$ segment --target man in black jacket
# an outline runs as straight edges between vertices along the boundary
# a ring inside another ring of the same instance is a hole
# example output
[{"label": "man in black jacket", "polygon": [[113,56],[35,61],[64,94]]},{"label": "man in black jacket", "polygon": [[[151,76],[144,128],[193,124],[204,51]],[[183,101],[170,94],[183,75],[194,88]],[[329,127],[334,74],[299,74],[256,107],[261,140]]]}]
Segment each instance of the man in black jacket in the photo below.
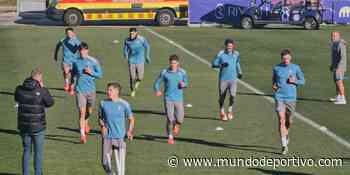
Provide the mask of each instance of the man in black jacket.
[{"label": "man in black jacket", "polygon": [[31,148],[34,144],[34,165],[35,175],[42,175],[42,165],[43,149],[45,133],[44,132],[46,128],[45,109],[54,105],[54,100],[48,90],[44,87],[42,77],[42,73],[40,69],[34,69],[31,74],[31,77],[26,79],[23,84],[16,87],[15,94],[15,100],[18,106],[18,111],[17,115],[18,121],[18,129],[20,133],[22,140],[23,147],[22,168],[22,175],[29,175],[30,170],[29,165],[31,154]]}]

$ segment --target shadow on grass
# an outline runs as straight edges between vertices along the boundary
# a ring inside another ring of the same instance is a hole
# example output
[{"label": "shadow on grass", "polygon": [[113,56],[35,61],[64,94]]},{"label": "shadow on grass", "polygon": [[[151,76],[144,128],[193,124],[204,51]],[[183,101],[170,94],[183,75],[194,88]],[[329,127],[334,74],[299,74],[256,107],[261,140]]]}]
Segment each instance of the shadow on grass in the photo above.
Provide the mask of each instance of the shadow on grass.
[{"label": "shadow on grass", "polygon": [[[254,152],[266,153],[271,154],[280,155],[280,153],[274,151],[280,148],[278,148],[270,146],[247,145],[229,144],[214,142],[204,140],[195,138],[189,138],[177,137],[176,136],[175,141],[184,142],[202,145],[214,147],[218,147],[223,148],[238,150]],[[164,136],[146,135],[143,135],[139,136],[135,136],[134,138],[138,140],[154,141],[155,142],[165,143],[168,138]],[[273,151],[268,151],[271,150]]]},{"label": "shadow on grass", "polygon": [[11,173],[4,173],[0,172],[0,175],[19,175],[21,174]]},{"label": "shadow on grass", "polygon": [[[75,138],[76,140],[80,139],[77,137],[64,135],[48,134],[46,136],[45,134],[45,139],[56,141],[69,143],[76,144],[80,144],[80,142],[76,141],[74,141],[66,139],[64,138]],[[0,133],[2,133],[12,135],[20,135],[20,132],[18,130],[4,129],[0,129]]]},{"label": "shadow on grass", "polygon": [[253,170],[258,171],[261,173],[273,175],[312,175],[314,174],[306,173],[297,172],[287,171],[282,171],[274,170],[270,170],[259,168],[249,168],[249,170]]},{"label": "shadow on grass", "polygon": [[[66,91],[62,88],[48,88],[49,90],[64,91]],[[106,92],[104,91],[96,91],[96,94],[106,95]],[[122,96],[129,96],[129,94],[123,93],[122,92]]]},{"label": "shadow on grass", "polygon": [[[133,110],[133,113],[138,114],[151,114],[163,116],[167,115],[163,112],[150,110]],[[197,117],[193,116],[185,115],[185,118],[195,119],[202,120],[216,120],[220,121],[220,119],[218,118],[202,117]]]},{"label": "shadow on grass", "polygon": [[[0,95],[5,95],[14,96],[14,93],[12,92],[0,91]],[[63,96],[51,95],[55,98],[63,99],[66,97]]]},{"label": "shadow on grass", "polygon": [[[269,97],[273,98],[275,96],[272,94],[261,94],[257,93],[243,92],[239,92],[236,94],[244,96],[262,96]],[[329,100],[327,99],[320,99],[314,98],[302,97],[298,97],[300,98],[296,98],[298,99],[296,100],[305,101],[320,102],[329,103]]]},{"label": "shadow on grass", "polygon": [[[57,129],[68,131],[76,133],[79,133],[80,135],[80,130],[76,128],[61,127],[57,127]],[[92,135],[96,134],[100,134],[100,131],[98,130],[91,129],[89,134],[93,134]]]}]

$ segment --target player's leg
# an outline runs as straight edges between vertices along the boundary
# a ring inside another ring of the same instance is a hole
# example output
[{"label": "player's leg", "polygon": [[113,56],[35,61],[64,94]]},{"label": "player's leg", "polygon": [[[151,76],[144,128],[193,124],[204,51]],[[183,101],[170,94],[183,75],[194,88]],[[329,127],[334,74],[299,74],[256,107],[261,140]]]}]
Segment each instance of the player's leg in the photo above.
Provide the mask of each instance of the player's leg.
[{"label": "player's leg", "polygon": [[22,161],[22,174],[25,175],[29,175],[30,173],[30,166],[31,154],[32,140],[32,136],[28,134],[22,133],[21,134],[23,148]]},{"label": "player's leg", "polygon": [[64,85],[64,89],[65,91],[69,91],[71,78],[71,64],[67,63],[63,63],[63,69]]},{"label": "player's leg", "polygon": [[229,88],[229,92],[230,96],[229,101],[228,114],[227,116],[229,120],[233,119],[234,118],[233,107],[237,91],[237,82],[236,80],[232,80],[231,82],[230,80]]},{"label": "player's leg", "polygon": [[166,129],[168,138],[168,144],[174,144],[174,136],[172,132],[174,126],[176,121],[174,114],[174,104],[173,102],[165,101],[165,109],[167,117]]},{"label": "player's leg", "polygon": [[279,129],[281,141],[282,147],[282,154],[287,154],[288,150],[287,143],[287,136],[286,119],[286,104],[285,106],[284,102],[278,101],[276,101],[276,109],[279,119]]},{"label": "player's leg", "polygon": [[112,145],[111,140],[106,138],[102,138],[102,165],[104,169],[107,174],[108,175],[112,175]]},{"label": "player's leg", "polygon": [[85,94],[79,93],[78,93],[76,97],[77,101],[78,109],[79,107],[79,120],[80,128],[81,140],[80,138],[82,144],[86,143],[87,140],[85,132],[85,126],[86,122],[85,120],[86,114],[87,98]]},{"label": "player's leg", "polygon": [[125,142],[121,139],[117,141],[119,142],[118,144],[118,148],[114,150],[115,157],[117,170],[118,174],[119,175],[125,175],[125,167],[126,151],[126,146]]},{"label": "player's leg", "polygon": [[174,135],[178,135],[180,131],[181,126],[184,120],[184,107],[183,102],[174,102],[175,108],[176,123],[173,129],[173,131]]},{"label": "player's leg", "polygon": [[220,115],[220,119],[224,121],[227,121],[228,120],[225,112],[224,104],[227,91],[228,85],[227,81],[219,81],[219,101]]},{"label": "player's leg", "polygon": [[91,128],[89,124],[89,119],[93,112],[94,107],[96,102],[96,93],[94,92],[92,92],[87,94],[87,104],[86,108],[87,108],[86,112],[85,121],[85,133],[87,134],[89,133]]},{"label": "player's leg", "polygon": [[135,82],[137,77],[136,76],[137,72],[136,71],[136,65],[134,64],[129,64],[129,74],[130,82],[129,80],[131,93],[130,96],[133,97],[134,97],[136,93],[134,87]]},{"label": "player's leg", "polygon": [[337,72],[336,73],[336,85],[338,93],[338,97],[336,102],[335,100],[335,104],[346,104],[345,91],[343,80],[344,80],[344,71],[339,71]]},{"label": "player's leg", "polygon": [[286,131],[287,144],[288,146],[289,140],[289,130],[291,127],[293,122],[293,118],[296,107],[296,102],[290,102],[286,103],[286,129],[287,133]]},{"label": "player's leg", "polygon": [[43,160],[44,142],[45,133],[46,132],[42,131],[38,133],[37,133],[33,136],[34,150],[34,165],[35,175],[42,175],[42,164]]},{"label": "player's leg", "polygon": [[137,71],[136,69],[137,73],[137,77],[135,85],[135,89],[138,89],[139,86],[144,77],[144,64],[138,64],[136,65]]}]

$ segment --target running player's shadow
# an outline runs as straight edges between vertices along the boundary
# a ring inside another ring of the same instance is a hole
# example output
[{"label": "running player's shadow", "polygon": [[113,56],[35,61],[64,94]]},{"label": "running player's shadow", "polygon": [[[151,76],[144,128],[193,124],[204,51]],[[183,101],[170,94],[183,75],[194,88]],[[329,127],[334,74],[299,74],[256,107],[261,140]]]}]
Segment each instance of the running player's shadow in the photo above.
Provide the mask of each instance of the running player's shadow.
[{"label": "running player's shadow", "polygon": [[1,173],[0,171],[0,175],[19,175],[21,174],[11,173]]},{"label": "running player's shadow", "polygon": [[[155,115],[164,116],[165,114],[164,112],[149,110],[133,110],[133,113],[138,114],[151,114]],[[193,119],[206,120],[219,120],[217,121],[221,120],[217,118],[203,117],[198,117],[187,115],[185,113],[185,118]]]},{"label": "running player's shadow", "polygon": [[[279,150],[279,148],[270,146],[266,146],[248,145],[228,144],[224,143],[213,142],[195,138],[190,138],[176,137],[175,140],[177,141],[190,143],[214,147],[218,147],[232,149],[237,150],[248,151],[264,153],[280,155],[280,153],[278,152],[274,152],[275,150]],[[143,135],[139,136],[135,136],[134,139],[139,140],[153,141],[156,142],[165,143],[168,138],[164,136],[146,135]],[[268,151],[271,150],[273,151]]]},{"label": "running player's shadow", "polygon": [[[66,91],[62,88],[56,88],[52,87],[54,88],[48,88],[49,90],[64,91]],[[104,91],[100,91],[98,90],[97,89],[96,94],[106,95],[106,92]],[[123,93],[122,92],[122,96],[131,96],[129,94]],[[1,94],[1,90],[0,92]]]},{"label": "running player's shadow", "polygon": [[[55,127],[58,129],[72,132],[77,133],[81,134],[80,133],[80,130],[75,128],[61,127]],[[100,131],[97,130],[91,129],[89,135],[93,135],[100,134]]]},{"label": "running player's shadow", "polygon": [[312,175],[314,174],[306,173],[298,172],[286,171],[270,170],[259,168],[249,168],[249,170],[253,170],[258,171],[264,174],[279,175]]},{"label": "running player's shadow", "polygon": [[[329,100],[327,99],[318,99],[314,98],[302,97],[298,97],[297,100],[304,101],[320,102],[325,102],[329,103]],[[261,94],[257,93],[243,92],[237,92],[238,95],[255,96],[259,96],[272,97],[273,99],[274,95],[272,94]]]},{"label": "running player's shadow", "polygon": [[[45,139],[56,141],[65,142],[67,143],[80,144],[80,142],[78,142],[70,140],[64,139],[67,138],[77,138],[73,136],[72,136],[51,134],[46,134],[45,137]],[[12,135],[20,135],[20,132],[18,130],[6,129],[0,129],[0,133],[2,133]]]}]

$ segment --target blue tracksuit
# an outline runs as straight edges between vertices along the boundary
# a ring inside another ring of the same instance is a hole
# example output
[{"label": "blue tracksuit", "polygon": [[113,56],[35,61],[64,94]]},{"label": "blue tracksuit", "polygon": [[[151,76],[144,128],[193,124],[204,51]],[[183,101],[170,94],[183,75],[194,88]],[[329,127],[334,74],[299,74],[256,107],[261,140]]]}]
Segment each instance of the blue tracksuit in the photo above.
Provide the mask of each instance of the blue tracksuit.
[{"label": "blue tracksuit", "polygon": [[154,90],[156,91],[160,91],[161,82],[163,81],[164,82],[165,100],[167,101],[178,102],[182,102],[183,100],[183,90],[179,85],[180,81],[182,81],[185,83],[185,87],[187,87],[189,82],[188,83],[188,78],[185,70],[179,68],[176,72],[172,72],[168,67],[168,69],[164,69],[156,80],[154,84]]},{"label": "blue tracksuit", "polygon": [[63,48],[63,63],[66,64],[71,64],[79,58],[79,50],[78,52],[81,43],[79,39],[75,37],[76,38],[72,38],[66,37],[66,38],[61,39],[59,44],[61,44]]},{"label": "blue tracksuit", "polygon": [[[88,58],[80,58],[75,61],[73,65],[73,74],[77,79],[75,89],[78,93],[84,93],[95,92],[96,90],[96,86],[95,79],[99,79],[102,78],[102,74],[103,74],[101,67],[98,61],[94,58],[89,56]],[[85,67],[86,68],[89,67],[92,69],[92,75],[86,74],[84,71]]]},{"label": "blue tracksuit", "polygon": [[[282,63],[277,65],[273,68],[273,83],[277,85],[278,89],[275,93],[274,95],[276,100],[278,101],[287,102],[295,102],[297,99],[297,85],[301,85],[305,84],[304,75],[301,69],[298,65],[294,64],[289,64],[287,65]],[[287,83],[288,79],[291,75],[297,79],[296,84],[291,84]]]},{"label": "blue tracksuit", "polygon": [[129,38],[126,39],[124,43],[124,58],[128,59],[129,64],[144,64],[146,58],[147,62],[150,62],[150,47],[148,41],[142,36],[138,36],[133,40],[132,40]]},{"label": "blue tracksuit", "polygon": [[108,130],[107,138],[110,139],[124,139],[126,132],[125,120],[133,116],[131,108],[128,102],[122,99],[118,99],[117,101],[107,100],[105,100],[101,101],[99,111],[99,115],[100,117],[104,122]]},{"label": "blue tracksuit", "polygon": [[[238,74],[242,74],[241,68],[240,65],[240,56],[238,51],[234,51],[233,53],[229,53],[222,49],[212,61],[212,67],[215,68],[220,68],[219,79],[220,81],[235,80],[237,79]],[[228,64],[225,68],[223,65],[223,64]]]}]

